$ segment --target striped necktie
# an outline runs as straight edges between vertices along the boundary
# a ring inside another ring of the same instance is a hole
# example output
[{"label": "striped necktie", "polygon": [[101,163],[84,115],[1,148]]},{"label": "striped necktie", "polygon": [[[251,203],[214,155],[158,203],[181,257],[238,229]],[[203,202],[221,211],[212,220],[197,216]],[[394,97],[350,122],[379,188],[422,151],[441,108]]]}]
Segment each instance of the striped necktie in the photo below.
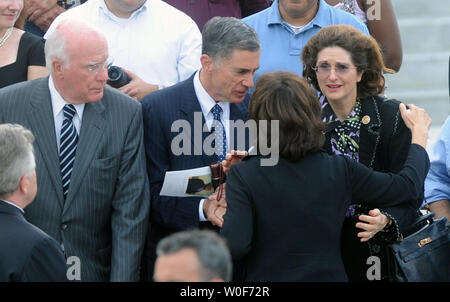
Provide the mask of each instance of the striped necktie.
[{"label": "striped necktie", "polygon": [[222,108],[217,104],[211,109],[212,115],[213,113],[214,119],[212,125],[213,128],[214,126],[215,138],[215,147],[216,153],[220,162],[225,159],[226,153],[226,149],[227,145],[225,128],[224,127],[220,119],[220,116],[222,112]]},{"label": "striped necktie", "polygon": [[74,162],[78,138],[77,132],[72,120],[76,112],[75,108],[72,104],[68,104],[63,107],[64,118],[61,130],[60,141],[60,164],[63,187],[64,199],[66,198],[69,189],[70,179]]}]

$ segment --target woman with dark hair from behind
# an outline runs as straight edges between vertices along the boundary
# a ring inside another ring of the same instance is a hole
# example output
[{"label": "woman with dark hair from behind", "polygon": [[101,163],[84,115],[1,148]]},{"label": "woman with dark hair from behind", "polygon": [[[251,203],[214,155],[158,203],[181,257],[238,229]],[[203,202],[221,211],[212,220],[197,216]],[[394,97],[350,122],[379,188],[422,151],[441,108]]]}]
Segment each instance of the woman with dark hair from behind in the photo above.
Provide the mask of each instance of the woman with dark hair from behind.
[{"label": "woman with dark hair from behind", "polygon": [[[320,92],[320,102],[323,112],[323,120],[326,124],[324,148],[330,153],[345,155],[377,171],[399,173],[406,159],[410,143],[411,134],[400,117],[398,101],[386,99],[380,96],[384,91],[386,83],[382,72],[391,72],[385,67],[380,49],[375,39],[365,35],[349,26],[338,25],[325,27],[309,40],[302,51],[303,67],[303,75],[314,88]],[[367,263],[370,256],[379,257],[381,265],[381,280],[390,280],[391,259],[388,244],[402,240],[402,235],[419,214],[418,210],[423,198],[418,196],[407,203],[389,208],[375,209],[362,206],[359,199],[353,198],[345,219],[341,245],[344,264],[350,281],[368,281],[367,271],[371,266],[371,262]]]},{"label": "woman with dark hair from behind", "polygon": [[[226,190],[227,208],[221,233],[227,240],[234,260],[244,262],[247,281],[348,281],[340,253],[340,236],[345,214],[352,199],[362,200],[368,206],[390,206],[403,203],[420,196],[423,182],[429,167],[429,160],[425,150],[429,126],[432,121],[424,110],[412,105],[408,114],[404,104],[399,105],[401,112],[412,132],[411,146],[403,169],[396,175],[376,172],[345,156],[336,156],[320,151],[324,140],[321,110],[315,91],[309,87],[307,82],[297,75],[286,72],[276,72],[263,75],[257,83],[249,104],[249,118],[259,124],[264,121],[279,121],[279,162],[274,166],[261,166],[261,156],[251,157],[247,160],[233,165],[228,173]],[[270,125],[266,133],[257,134],[271,138]]]}]

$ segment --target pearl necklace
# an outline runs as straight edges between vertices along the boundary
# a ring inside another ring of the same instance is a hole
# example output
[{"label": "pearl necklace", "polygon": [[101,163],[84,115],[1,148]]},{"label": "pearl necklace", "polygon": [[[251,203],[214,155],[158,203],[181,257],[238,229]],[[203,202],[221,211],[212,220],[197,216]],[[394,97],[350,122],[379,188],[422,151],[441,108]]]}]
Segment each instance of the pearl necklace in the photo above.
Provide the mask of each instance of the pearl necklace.
[{"label": "pearl necklace", "polygon": [[4,45],[10,36],[13,30],[12,26],[11,28],[8,29],[4,35],[0,40],[0,47]]}]

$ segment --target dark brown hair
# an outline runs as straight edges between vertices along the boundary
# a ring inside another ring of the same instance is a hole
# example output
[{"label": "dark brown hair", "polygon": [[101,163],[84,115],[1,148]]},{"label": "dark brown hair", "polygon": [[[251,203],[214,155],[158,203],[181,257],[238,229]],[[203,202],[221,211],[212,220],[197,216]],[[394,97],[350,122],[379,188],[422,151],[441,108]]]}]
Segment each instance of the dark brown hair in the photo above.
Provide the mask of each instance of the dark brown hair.
[{"label": "dark brown hair", "polygon": [[323,28],[307,42],[302,52],[303,68],[303,77],[319,91],[320,91],[315,70],[313,69],[316,65],[319,52],[325,48],[330,47],[339,47],[349,52],[353,63],[357,68],[358,72],[363,72],[362,79],[357,85],[357,96],[362,99],[371,96],[375,96],[380,94],[384,91],[385,85],[385,79],[382,72],[395,73],[394,71],[385,67],[381,51],[379,46],[375,39],[366,35],[353,27],[349,25],[332,25]]},{"label": "dark brown hair", "polygon": [[[279,120],[279,151],[281,157],[291,161],[296,161],[308,154],[319,150],[322,146],[324,142],[324,125],[321,118],[321,108],[315,91],[309,87],[308,83],[297,75],[289,72],[275,72],[265,74],[259,78],[251,97],[249,108],[249,119],[255,120],[259,127],[259,122],[263,120],[269,121]],[[267,136],[269,141],[271,136],[269,125]]]}]

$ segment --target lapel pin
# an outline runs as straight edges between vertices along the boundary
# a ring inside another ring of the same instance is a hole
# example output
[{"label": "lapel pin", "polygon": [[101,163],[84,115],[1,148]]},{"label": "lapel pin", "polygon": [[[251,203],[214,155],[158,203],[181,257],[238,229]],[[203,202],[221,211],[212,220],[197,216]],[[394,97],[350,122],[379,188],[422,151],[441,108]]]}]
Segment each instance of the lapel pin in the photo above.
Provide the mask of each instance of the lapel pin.
[{"label": "lapel pin", "polygon": [[366,125],[370,122],[370,117],[367,115],[365,115],[362,119],[362,123]]}]

